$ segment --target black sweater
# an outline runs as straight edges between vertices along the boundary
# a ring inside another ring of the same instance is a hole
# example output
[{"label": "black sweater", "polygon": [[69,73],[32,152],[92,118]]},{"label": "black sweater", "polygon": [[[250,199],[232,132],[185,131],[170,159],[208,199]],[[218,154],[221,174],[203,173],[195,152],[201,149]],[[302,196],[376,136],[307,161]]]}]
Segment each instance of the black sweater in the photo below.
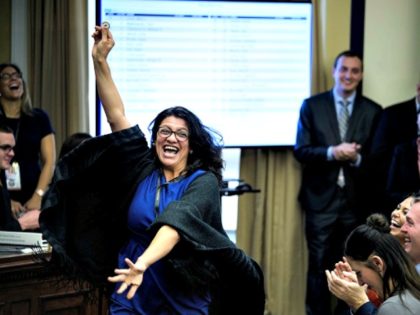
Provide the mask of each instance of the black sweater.
[{"label": "black sweater", "polygon": [[[138,183],[156,169],[152,153],[142,132],[136,126],[115,133],[87,140],[58,163],[50,188],[44,199],[40,219],[41,232],[53,248],[54,257],[66,274],[70,273],[96,284],[105,284],[107,276],[111,275],[117,264],[117,253],[127,238],[127,210]],[[181,234],[181,241],[167,257],[167,261],[180,276],[180,283],[189,286],[210,285],[213,289],[213,299],[212,314],[263,314],[265,301],[263,275],[259,265],[232,243],[226,235],[221,222],[219,189],[216,177],[212,173],[207,172],[192,182],[180,200],[172,202],[150,227],[153,232],[163,225],[171,225]]]}]

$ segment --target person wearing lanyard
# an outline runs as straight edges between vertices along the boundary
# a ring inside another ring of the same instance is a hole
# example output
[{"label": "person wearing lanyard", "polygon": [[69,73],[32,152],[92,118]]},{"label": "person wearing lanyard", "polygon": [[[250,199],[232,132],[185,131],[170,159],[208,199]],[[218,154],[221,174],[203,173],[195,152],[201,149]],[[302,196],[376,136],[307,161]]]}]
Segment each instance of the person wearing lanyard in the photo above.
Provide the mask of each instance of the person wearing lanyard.
[{"label": "person wearing lanyard", "polygon": [[107,281],[112,284],[109,307],[110,314],[263,314],[265,302],[263,274],[259,266],[230,240],[222,226],[221,217],[220,191],[222,180],[221,138],[214,131],[203,125],[198,117],[186,108],[179,106],[168,108],[159,113],[151,124],[151,148],[138,126],[132,127],[124,112],[124,105],[111,75],[107,57],[114,44],[110,29],[97,26],[93,35],[95,41],[92,52],[98,90],[112,133],[85,141],[60,160],[46,197],[40,219],[41,232],[53,248],[54,256],[64,272],[100,285]]},{"label": "person wearing lanyard", "polygon": [[16,64],[0,64],[0,122],[5,124],[13,129],[16,141],[15,154],[11,169],[7,173],[7,184],[12,202],[12,211],[17,216],[28,210],[39,210],[41,207],[41,202],[53,174],[56,161],[55,142],[54,131],[47,113],[41,109],[32,107],[27,88],[20,69]]},{"label": "person wearing lanyard", "polygon": [[39,219],[40,210],[31,210],[26,212],[17,219],[13,217],[11,209],[11,204],[5,176],[5,170],[8,170],[11,166],[11,162],[14,156],[15,141],[12,129],[9,127],[0,123],[0,230],[11,231],[15,231],[34,230],[39,228],[38,217]]}]

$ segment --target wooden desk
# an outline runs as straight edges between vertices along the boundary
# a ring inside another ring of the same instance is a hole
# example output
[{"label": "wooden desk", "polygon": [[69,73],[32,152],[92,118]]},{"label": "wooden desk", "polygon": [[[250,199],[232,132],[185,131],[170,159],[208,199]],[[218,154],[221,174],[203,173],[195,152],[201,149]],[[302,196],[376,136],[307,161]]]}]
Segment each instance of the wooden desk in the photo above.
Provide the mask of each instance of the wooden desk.
[{"label": "wooden desk", "polygon": [[86,315],[95,314],[99,315],[106,314],[106,310],[107,306],[105,300],[99,292],[94,292],[98,298],[93,302],[88,299],[89,288],[78,290],[68,284],[64,285],[57,281],[57,275],[55,275],[43,265],[35,260],[32,255],[24,254],[6,254],[2,253],[0,256],[0,315],[42,315],[46,314],[53,315],[77,315],[75,314]]}]

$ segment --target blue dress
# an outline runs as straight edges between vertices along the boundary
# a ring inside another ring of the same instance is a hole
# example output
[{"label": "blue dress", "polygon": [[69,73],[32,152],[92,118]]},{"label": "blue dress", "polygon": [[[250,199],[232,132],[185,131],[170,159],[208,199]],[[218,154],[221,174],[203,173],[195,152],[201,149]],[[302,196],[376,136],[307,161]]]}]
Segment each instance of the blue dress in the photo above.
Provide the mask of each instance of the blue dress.
[{"label": "blue dress", "polygon": [[[118,283],[112,296],[110,310],[111,314],[133,314],[152,315],[175,314],[199,314],[207,315],[209,306],[211,300],[209,292],[205,293],[199,293],[183,292],[179,287],[163,258],[149,267],[144,274],[143,281],[134,297],[130,301],[126,297],[127,291],[121,294],[115,293],[119,286]],[[129,208],[128,217],[128,225],[131,235],[128,242],[119,253],[118,262],[118,268],[128,268],[124,260],[127,257],[134,262],[143,253],[150,243],[154,235],[147,230],[155,220],[157,215],[163,212],[170,202],[180,199],[190,183],[196,178],[204,173],[201,169],[187,177],[183,177],[167,182],[160,171],[155,171],[139,184]]]},{"label": "blue dress", "polygon": [[[181,240],[168,256],[150,267],[145,273],[150,280],[146,280],[150,285],[143,283],[139,288],[135,298],[129,301],[122,295],[115,295],[110,307],[113,314],[175,314],[190,315],[211,313],[221,315],[242,314],[263,315],[265,305],[264,276],[258,264],[230,240],[222,226],[220,208],[220,192],[216,176],[209,171],[192,171],[192,175],[162,187],[159,203],[159,215],[154,219],[154,200],[156,196],[157,170],[153,154],[144,135],[137,125],[117,132],[87,140],[57,163],[55,174],[43,202],[43,209],[40,216],[40,225],[43,236],[52,246],[54,253],[51,264],[76,281],[84,280],[101,287],[109,284],[107,277],[113,274],[119,252],[135,261],[149,243],[151,236],[163,225],[173,226],[180,234]],[[131,203],[135,204],[134,196],[136,192],[141,208],[131,207],[129,228],[137,233],[129,234],[127,219]],[[138,211],[147,221],[140,220],[132,210]],[[103,180],[103,173],[107,174],[107,181]],[[116,163],[119,167],[109,168]],[[180,290],[189,291],[184,294]],[[161,183],[166,183],[162,177]]]}]

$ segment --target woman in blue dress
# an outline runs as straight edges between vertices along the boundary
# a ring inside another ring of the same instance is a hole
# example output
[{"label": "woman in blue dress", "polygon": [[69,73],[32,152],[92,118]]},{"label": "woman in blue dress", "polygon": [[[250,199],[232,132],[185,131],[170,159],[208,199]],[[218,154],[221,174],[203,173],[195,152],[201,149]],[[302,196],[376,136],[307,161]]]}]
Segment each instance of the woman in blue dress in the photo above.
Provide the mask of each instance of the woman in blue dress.
[{"label": "woman in blue dress", "polygon": [[[60,161],[45,201],[40,219],[41,230],[53,248],[53,257],[63,269],[97,284],[106,279],[114,285],[110,298],[110,314],[145,314],[149,315],[170,314],[263,314],[265,302],[263,276],[258,265],[230,241],[222,226],[220,208],[220,186],[223,163],[221,156],[221,146],[217,144],[211,131],[202,124],[198,117],[184,107],[172,107],[161,112],[152,123],[152,148],[148,147],[147,141],[138,126],[132,127],[124,113],[124,105],[113,81],[106,57],[115,43],[108,28],[96,27],[93,37],[95,41],[92,52],[99,96],[111,128],[111,134],[87,140]],[[107,176],[103,181],[104,171]],[[109,275],[114,269],[114,276]]]}]

